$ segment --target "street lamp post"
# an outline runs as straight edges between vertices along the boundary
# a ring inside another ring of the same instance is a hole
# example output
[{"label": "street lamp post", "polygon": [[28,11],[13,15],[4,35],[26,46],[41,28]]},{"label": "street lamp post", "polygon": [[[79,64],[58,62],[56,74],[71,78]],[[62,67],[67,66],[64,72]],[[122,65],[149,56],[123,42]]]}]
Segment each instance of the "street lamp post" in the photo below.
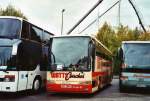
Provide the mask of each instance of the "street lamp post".
[{"label": "street lamp post", "polygon": [[62,17],[61,29],[61,36],[63,33],[63,14],[65,11],[65,9],[62,9],[61,14],[62,12],[62,16],[61,19]]},{"label": "street lamp post", "polygon": [[122,25],[121,24],[121,17],[120,19],[121,13],[121,0],[119,0],[118,13],[118,26]]}]

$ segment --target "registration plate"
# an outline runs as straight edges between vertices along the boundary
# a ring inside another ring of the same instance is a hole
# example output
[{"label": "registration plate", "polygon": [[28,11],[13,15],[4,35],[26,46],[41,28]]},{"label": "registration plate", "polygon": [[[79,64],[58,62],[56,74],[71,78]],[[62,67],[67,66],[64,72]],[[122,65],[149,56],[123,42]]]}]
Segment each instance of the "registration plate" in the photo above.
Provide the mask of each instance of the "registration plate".
[{"label": "registration plate", "polygon": [[61,84],[61,88],[72,88],[72,85],[67,85],[63,84],[62,86]]},{"label": "registration plate", "polygon": [[144,84],[137,84],[137,87],[143,87],[143,88],[147,86]]}]

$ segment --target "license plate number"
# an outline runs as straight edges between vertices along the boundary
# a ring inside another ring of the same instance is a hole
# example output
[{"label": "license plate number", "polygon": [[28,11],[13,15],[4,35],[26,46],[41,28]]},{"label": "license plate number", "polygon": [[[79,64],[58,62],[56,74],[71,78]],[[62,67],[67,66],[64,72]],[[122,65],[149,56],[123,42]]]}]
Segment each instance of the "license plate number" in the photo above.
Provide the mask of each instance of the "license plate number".
[{"label": "license plate number", "polygon": [[142,84],[137,84],[137,87],[146,87],[146,85]]}]

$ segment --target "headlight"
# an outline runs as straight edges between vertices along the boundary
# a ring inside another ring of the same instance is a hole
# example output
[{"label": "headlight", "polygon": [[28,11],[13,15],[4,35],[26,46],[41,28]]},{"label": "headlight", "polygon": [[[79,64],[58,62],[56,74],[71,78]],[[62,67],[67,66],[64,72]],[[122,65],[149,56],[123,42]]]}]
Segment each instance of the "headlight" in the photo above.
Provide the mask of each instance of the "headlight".
[{"label": "headlight", "polygon": [[123,80],[128,80],[128,76],[121,76],[120,79]]},{"label": "headlight", "polygon": [[91,81],[83,81],[81,82],[79,83],[81,84],[91,84]]},{"label": "headlight", "polygon": [[53,80],[47,80],[47,84],[55,84],[55,81]]},{"label": "headlight", "polygon": [[14,82],[15,80],[15,75],[5,75],[4,80],[4,82]]}]

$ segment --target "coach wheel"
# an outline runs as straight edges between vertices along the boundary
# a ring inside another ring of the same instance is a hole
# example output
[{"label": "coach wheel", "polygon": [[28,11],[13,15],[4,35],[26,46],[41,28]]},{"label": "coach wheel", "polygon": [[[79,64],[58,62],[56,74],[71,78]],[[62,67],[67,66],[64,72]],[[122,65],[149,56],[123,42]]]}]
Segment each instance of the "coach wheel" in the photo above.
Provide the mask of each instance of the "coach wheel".
[{"label": "coach wheel", "polygon": [[102,87],[101,86],[101,78],[99,76],[98,87],[99,91]]},{"label": "coach wheel", "polygon": [[121,92],[125,92],[125,91],[122,85],[122,81],[120,79],[119,81],[119,91]]},{"label": "coach wheel", "polygon": [[33,85],[32,90],[36,93],[38,93],[40,91],[41,87],[41,80],[38,78],[36,78],[33,83]]},{"label": "coach wheel", "polygon": [[125,92],[121,84],[119,87],[119,91],[122,93],[123,92]]}]

